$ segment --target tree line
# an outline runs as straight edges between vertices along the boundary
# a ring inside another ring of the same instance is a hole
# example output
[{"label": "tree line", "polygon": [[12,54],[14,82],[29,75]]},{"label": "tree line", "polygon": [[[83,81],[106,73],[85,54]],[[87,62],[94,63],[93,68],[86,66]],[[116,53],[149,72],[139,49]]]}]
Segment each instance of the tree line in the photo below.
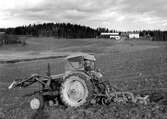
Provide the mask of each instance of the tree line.
[{"label": "tree line", "polygon": [[146,40],[147,38],[152,40],[153,41],[167,41],[167,31],[154,30],[150,31],[152,30],[146,30],[148,31],[144,30],[142,31],[140,31],[140,36],[144,37]]},{"label": "tree line", "polygon": [[98,34],[97,30],[89,27],[87,26],[83,26],[75,24],[67,23],[55,23],[57,24],[51,23],[44,23],[42,24],[34,25],[22,26],[14,28],[10,28],[6,29],[6,33],[8,34],[25,35],[31,35],[36,37],[43,36],[49,37],[52,36],[58,38],[94,38],[99,35]]},{"label": "tree line", "polygon": [[[21,26],[14,28],[0,29],[0,31],[4,31],[8,34],[21,35],[29,35],[37,37],[41,36],[50,37],[50,36],[58,38],[95,38],[99,37],[101,32],[117,32],[121,33],[121,31],[114,30],[110,30],[107,28],[92,28],[88,26],[79,25],[75,24],[67,23],[45,23],[41,24],[31,24],[27,26]],[[139,32],[141,37],[143,37],[143,39],[146,39],[156,41],[167,41],[167,31],[153,30],[144,30],[140,31],[133,31],[135,32]]]}]

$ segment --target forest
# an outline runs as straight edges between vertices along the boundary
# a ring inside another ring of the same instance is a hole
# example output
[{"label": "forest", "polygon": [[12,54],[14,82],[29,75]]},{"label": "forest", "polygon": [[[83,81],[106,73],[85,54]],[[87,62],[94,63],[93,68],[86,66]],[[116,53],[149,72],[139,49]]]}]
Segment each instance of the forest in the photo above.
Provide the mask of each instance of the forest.
[{"label": "forest", "polygon": [[146,39],[151,39],[153,41],[167,41],[167,31],[153,30],[146,30],[148,31],[144,30],[143,31],[139,31],[141,37],[144,37]]},{"label": "forest", "polygon": [[[6,33],[6,34],[21,35],[30,35],[36,37],[43,37],[41,36],[47,37],[64,38],[69,38],[67,39],[74,38],[97,38],[99,37],[101,32],[119,32],[121,33],[123,31],[110,30],[107,28],[92,28],[88,26],[74,24],[68,23],[45,23],[41,24],[31,24],[27,26],[21,26],[13,28],[0,29],[0,33],[2,31]],[[130,31],[133,32],[138,32],[140,33],[140,37],[146,39],[146,40],[159,41],[167,41],[167,31],[155,30],[143,30],[139,31]],[[129,33],[127,32],[126,32],[127,34]]]},{"label": "forest", "polygon": [[23,35],[31,35],[36,37],[43,36],[48,37],[52,36],[58,38],[93,38],[97,36],[98,36],[98,34],[97,30],[91,28],[86,26],[84,26],[68,23],[55,23],[57,24],[51,23],[44,23],[42,24],[34,25],[22,26],[14,28],[10,28],[6,29],[6,33],[8,34]]}]

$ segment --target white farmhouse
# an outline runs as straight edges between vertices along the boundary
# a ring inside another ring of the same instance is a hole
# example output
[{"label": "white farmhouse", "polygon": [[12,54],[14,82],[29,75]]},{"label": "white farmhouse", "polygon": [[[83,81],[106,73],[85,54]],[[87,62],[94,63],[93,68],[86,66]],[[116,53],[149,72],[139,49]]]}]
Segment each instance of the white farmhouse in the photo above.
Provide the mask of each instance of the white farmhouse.
[{"label": "white farmhouse", "polygon": [[130,39],[135,38],[140,38],[139,33],[135,32],[131,32],[133,33],[129,33],[129,37]]},{"label": "white farmhouse", "polygon": [[101,36],[105,38],[109,38],[113,39],[120,40],[120,36],[119,33],[115,32],[116,33],[101,33]]}]

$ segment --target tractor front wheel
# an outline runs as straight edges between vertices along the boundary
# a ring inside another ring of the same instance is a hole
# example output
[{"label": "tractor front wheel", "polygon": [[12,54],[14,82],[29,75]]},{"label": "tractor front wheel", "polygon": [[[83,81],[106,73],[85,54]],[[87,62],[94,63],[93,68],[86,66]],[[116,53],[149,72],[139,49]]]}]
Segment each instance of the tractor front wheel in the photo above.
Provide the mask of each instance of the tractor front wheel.
[{"label": "tractor front wheel", "polygon": [[44,105],[44,100],[43,96],[38,94],[39,95],[35,95],[30,98],[30,102],[29,102],[30,104],[30,108],[33,110],[38,110],[43,109]]}]

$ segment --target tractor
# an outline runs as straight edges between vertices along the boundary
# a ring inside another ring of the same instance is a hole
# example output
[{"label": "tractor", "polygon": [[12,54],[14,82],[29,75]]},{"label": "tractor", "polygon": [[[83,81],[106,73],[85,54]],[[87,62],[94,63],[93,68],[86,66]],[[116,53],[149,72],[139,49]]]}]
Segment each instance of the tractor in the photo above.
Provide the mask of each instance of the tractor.
[{"label": "tractor", "polygon": [[[93,55],[81,53],[73,54],[66,57],[65,60],[65,72],[61,74],[56,75],[52,75],[48,72],[48,76],[43,76],[38,74],[34,74],[29,77],[24,79],[20,81],[13,81],[13,83],[7,88],[11,89],[17,87],[26,87],[31,85],[35,83],[37,83],[41,84],[42,89],[33,93],[33,97],[32,95],[29,104],[30,102],[30,107],[34,110],[42,109],[46,103],[50,105],[56,105],[61,104],[70,107],[79,107],[86,104],[93,103],[105,103],[107,98],[107,91],[108,93],[107,83],[102,79],[102,75],[99,70],[100,69],[96,69],[95,64],[96,59]],[[49,68],[48,70],[50,70],[50,65]]]},{"label": "tractor", "polygon": [[119,103],[124,103],[131,102],[136,103],[140,99],[141,104],[143,101],[145,104],[148,97],[135,97],[133,93],[126,91],[127,92],[121,91],[117,91],[116,89],[112,88],[109,82],[104,80],[103,77],[102,73],[100,73],[100,70],[96,68],[95,63],[96,59],[95,59],[94,55],[87,54],[83,53],[75,54],[73,54],[66,57],[65,60],[65,72],[61,74],[53,75],[50,74],[50,65],[48,65],[48,72],[46,76],[43,76],[38,74],[34,74],[29,77],[24,79],[20,81],[13,81],[9,87],[7,88],[11,89],[17,87],[27,87],[35,83],[37,83],[41,84],[42,89],[38,91],[33,92],[30,101],[29,101],[31,109],[36,110],[43,109],[46,103],[50,106],[58,105],[62,105],[68,107],[73,107],[75,108],[83,106],[89,104],[94,104],[107,105],[112,102]]}]

